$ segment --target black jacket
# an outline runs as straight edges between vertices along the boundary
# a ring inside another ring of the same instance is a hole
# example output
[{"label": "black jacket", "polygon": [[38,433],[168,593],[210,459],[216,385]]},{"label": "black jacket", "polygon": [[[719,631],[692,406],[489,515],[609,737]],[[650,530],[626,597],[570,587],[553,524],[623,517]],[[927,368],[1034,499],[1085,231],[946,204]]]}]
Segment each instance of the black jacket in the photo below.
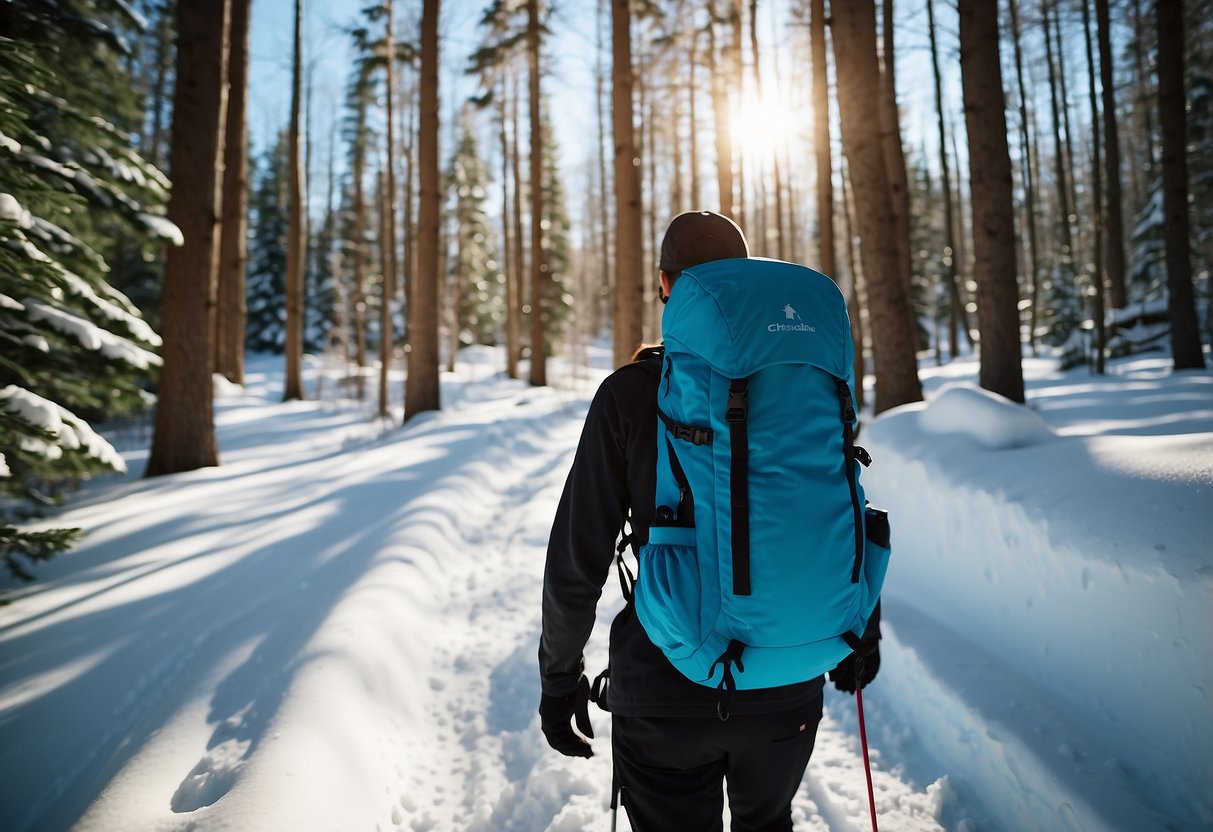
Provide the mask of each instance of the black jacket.
[{"label": "black jacket", "polygon": [[[543,693],[564,697],[574,691],[583,672],[582,652],[593,627],[597,602],[614,566],[615,544],[630,509],[634,552],[646,541],[655,501],[657,401],[661,348],[644,352],[638,361],[617,370],[603,382],[591,403],[573,464],[558,507],[548,545],[543,594],[543,617],[539,659]],[[608,700],[611,712],[631,716],[715,716],[719,696],[715,689],[690,681],[674,668],[649,639],[629,603],[612,623],[609,654],[611,676]],[[820,694],[822,678],[808,682],[763,690],[738,691],[730,711],[734,713],[774,712],[808,703]]]}]

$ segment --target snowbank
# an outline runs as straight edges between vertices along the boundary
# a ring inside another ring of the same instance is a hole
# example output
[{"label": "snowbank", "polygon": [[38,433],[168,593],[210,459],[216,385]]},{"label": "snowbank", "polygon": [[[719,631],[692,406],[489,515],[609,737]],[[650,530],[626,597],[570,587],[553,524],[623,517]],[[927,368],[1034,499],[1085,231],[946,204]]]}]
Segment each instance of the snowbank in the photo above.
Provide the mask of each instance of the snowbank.
[{"label": "snowbank", "polygon": [[[1141,805],[1137,815],[1171,817],[1180,829],[1213,824],[1213,720],[1211,716],[1213,602],[1213,376],[1206,372],[1160,376],[1151,360],[1119,364],[1120,375],[1099,380],[1081,375],[1049,380],[1046,417],[1060,427],[1051,428],[1028,408],[996,402],[967,388],[944,387],[930,404],[893,409],[868,425],[862,438],[876,461],[865,483],[870,500],[890,510],[896,549],[887,580],[887,598],[937,627],[965,635],[994,668],[1003,664],[1058,715],[1044,723],[1054,749],[1025,746],[1028,758],[1050,770],[1078,771],[1093,791],[1084,797],[1108,828],[1167,828],[1158,823],[1121,826],[1122,785]],[[922,737],[951,769],[974,773],[973,792],[1007,828],[1087,828],[1074,800],[1024,805],[1025,781],[1014,765],[988,768],[989,744],[970,740],[974,726],[942,717],[957,710],[948,706],[932,717],[923,710],[949,696],[912,697],[904,709],[909,723],[925,720],[934,728]],[[1075,410],[1102,425],[1102,434],[1084,436],[1072,420]],[[1191,432],[1173,434],[1160,404],[1191,424]],[[901,681],[923,688],[921,669]],[[949,658],[923,655],[925,667]],[[1139,436],[1150,419],[1159,427]],[[899,634],[897,618],[890,612],[891,629]],[[969,703],[970,693],[949,694]]]}]

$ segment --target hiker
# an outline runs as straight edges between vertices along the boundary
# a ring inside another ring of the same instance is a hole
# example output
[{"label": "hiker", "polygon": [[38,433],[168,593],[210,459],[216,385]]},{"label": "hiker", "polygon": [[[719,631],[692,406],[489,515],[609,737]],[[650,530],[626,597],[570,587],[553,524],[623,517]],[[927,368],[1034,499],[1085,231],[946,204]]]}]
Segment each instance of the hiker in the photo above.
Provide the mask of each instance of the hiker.
[{"label": "hiker", "polygon": [[[724,683],[709,685],[679,669],[651,639],[630,597],[632,580],[619,571],[628,602],[610,626],[609,677],[595,681],[595,700],[611,712],[615,791],[636,831],[722,829],[722,779],[726,785],[733,830],[791,830],[791,804],[808,764],[822,712],[824,676],[751,689]],[[634,555],[648,542],[650,527],[669,519],[670,507],[655,508],[658,485],[658,392],[663,380],[663,347],[641,347],[629,365],[619,368],[602,383],[592,402],[550,534],[544,579],[542,633],[539,655],[542,689],[540,712],[543,732],[552,748],[567,756],[592,757],[588,711],[591,687],[585,674],[583,650],[595,621],[596,605],[616,557],[616,541],[627,523],[631,533],[624,538]],[[703,210],[676,216],[666,231],[660,253],[660,299],[665,303],[683,271],[718,260],[749,257],[745,236],[732,219]],[[860,677],[854,652],[828,673],[837,689],[851,693],[873,681],[879,666],[879,611],[860,630],[862,658]],[[774,305],[771,326],[811,328],[809,309]],[[747,654],[742,649],[735,678],[744,680]]]}]

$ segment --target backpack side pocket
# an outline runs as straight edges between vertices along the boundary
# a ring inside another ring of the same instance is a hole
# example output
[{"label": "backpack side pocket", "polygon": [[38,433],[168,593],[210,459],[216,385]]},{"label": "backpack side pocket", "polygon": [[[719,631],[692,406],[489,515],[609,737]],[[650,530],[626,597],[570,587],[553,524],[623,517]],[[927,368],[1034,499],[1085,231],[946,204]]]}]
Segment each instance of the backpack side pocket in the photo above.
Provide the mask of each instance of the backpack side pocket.
[{"label": "backpack side pocket", "polygon": [[862,581],[863,587],[860,611],[865,621],[870,617],[880,597],[891,554],[891,532],[887,511],[869,506],[865,507],[864,517],[865,545]]},{"label": "backpack side pocket", "polygon": [[686,657],[696,650],[700,643],[700,593],[701,583],[694,526],[654,525],[649,529],[649,541],[641,548],[635,598],[636,612],[651,641],[672,659]]}]

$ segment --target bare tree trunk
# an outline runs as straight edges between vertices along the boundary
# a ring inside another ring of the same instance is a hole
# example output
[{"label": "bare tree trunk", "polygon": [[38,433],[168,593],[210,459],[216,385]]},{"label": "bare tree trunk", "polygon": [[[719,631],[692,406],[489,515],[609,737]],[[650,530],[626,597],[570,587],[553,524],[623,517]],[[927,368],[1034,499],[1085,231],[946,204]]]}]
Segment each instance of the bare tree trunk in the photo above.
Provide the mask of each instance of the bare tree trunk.
[{"label": "bare tree trunk", "polygon": [[502,206],[503,269],[506,285],[505,335],[506,343],[506,377],[513,379],[518,378],[517,358],[519,347],[519,328],[518,311],[520,306],[517,279],[512,259],[513,255],[511,238],[509,153],[506,96],[506,79],[503,71],[499,78],[501,90],[498,99],[500,131]]},{"label": "bare tree trunk", "polygon": [[[755,197],[752,222],[754,235],[749,239],[759,241],[760,247],[758,253],[765,256],[771,256],[769,246],[771,235],[767,213],[768,209],[764,161],[760,157],[755,160],[753,175]],[[752,73],[754,84],[752,95],[762,101],[763,95],[757,36],[757,0],[749,0],[748,26],[750,53],[753,62]],[[738,86],[739,101],[744,101],[745,95],[742,81],[739,77]]]},{"label": "bare tree trunk", "polygon": [[170,22],[172,10],[166,6],[160,10],[156,28],[155,79],[151,95],[152,125],[149,139],[147,160],[155,167],[162,167],[163,120],[166,79],[172,59],[173,45],[173,32]]},{"label": "bare tree trunk", "polygon": [[963,94],[969,149],[970,182],[973,217],[973,245],[978,296],[978,316],[981,341],[979,381],[982,387],[1019,403],[1024,401],[1018,317],[1012,179],[999,52],[998,13],[997,0],[959,0],[959,21]]},{"label": "bare tree trunk", "polygon": [[1188,205],[1187,135],[1184,82],[1184,25],[1182,0],[1157,0],[1159,115],[1162,138],[1161,160],[1163,184],[1164,235],[1168,281],[1168,310],[1171,323],[1171,338],[1175,369],[1205,368],[1198,326],[1191,271]]},{"label": "bare tree trunk", "polygon": [[419,184],[418,268],[409,309],[410,345],[406,386],[405,420],[423,412],[440,409],[438,316],[438,301],[441,204],[439,153],[439,0],[424,0],[421,21],[421,62],[418,152]]},{"label": "bare tree trunk", "polygon": [[697,65],[697,54],[699,35],[697,30],[692,30],[689,40],[690,44],[687,71],[688,75],[689,131],[690,193],[690,210],[702,210],[699,171],[698,131],[697,125],[696,102],[698,97],[696,85]]},{"label": "bare tree trunk", "polygon": [[1061,135],[1061,117],[1057,91],[1056,70],[1053,54],[1051,27],[1048,4],[1050,0],[1042,0],[1041,10],[1044,24],[1044,38],[1046,53],[1054,143],[1056,190],[1059,206],[1059,212],[1055,225],[1060,235],[1062,246],[1062,268],[1071,275],[1074,271],[1074,258],[1073,243],[1069,218],[1072,210],[1067,182],[1064,150]]},{"label": "bare tree trunk", "polygon": [[250,0],[231,0],[228,67],[229,89],[226,114],[221,234],[217,301],[215,311],[215,370],[236,384],[243,384],[246,301],[248,174],[247,103]]},{"label": "bare tree trunk", "polygon": [[1060,10],[1060,0],[1055,0],[1052,6],[1058,68],[1058,77],[1065,152],[1069,202],[1071,209],[1071,234],[1073,234],[1077,225],[1078,200],[1077,193],[1077,176],[1074,158],[1074,138],[1070,117],[1068,89],[1069,77],[1066,68],[1061,15]]},{"label": "bare tree trunk", "polygon": [[833,191],[826,42],[825,0],[811,0],[811,45],[815,150],[817,183],[817,212],[818,218],[820,271],[837,280],[834,234],[834,200]]},{"label": "bare tree trunk", "polygon": [[849,172],[842,170],[844,232],[846,236],[846,252],[849,264],[850,284],[847,303],[849,309],[850,331],[854,348],[853,370],[854,378],[854,389],[857,409],[862,409],[865,404],[864,382],[866,375],[866,364],[863,321],[860,286],[862,278],[862,267],[860,255],[856,249],[853,227],[854,200],[852,199]]},{"label": "bare tree trunk", "polygon": [[219,174],[224,152],[230,3],[225,0],[217,8],[181,2],[177,10],[178,33],[177,72],[171,133],[171,167],[174,184],[167,216],[183,232],[184,246],[168,248],[165,267],[163,302],[163,357],[153,439],[146,470],[148,477],[220,464],[213,422],[213,400],[211,328],[217,273],[222,180]]},{"label": "bare tree trunk", "polygon": [[[406,111],[406,117],[403,128],[405,134],[403,148],[405,163],[404,186],[400,195],[403,206],[403,219],[404,254],[401,270],[402,274],[405,317],[405,338],[411,340],[411,333],[408,328],[407,311],[411,302],[417,273],[417,244],[416,223],[414,215],[414,183],[417,177],[416,170],[416,128],[417,108],[406,103],[410,99],[406,97],[402,104]],[[416,82],[411,85],[411,93],[416,94]]]},{"label": "bare tree trunk", "polygon": [[879,105],[881,136],[890,188],[890,202],[895,222],[893,230],[898,248],[901,276],[909,289],[912,277],[909,220],[909,196],[904,153],[901,141],[896,97],[894,51],[893,0],[882,0],[882,46],[883,64]]},{"label": "bare tree trunk", "polygon": [[1039,274],[1039,258],[1037,232],[1035,186],[1030,158],[1030,148],[1027,100],[1024,79],[1017,0],[1010,0],[1010,10],[1019,100],[1020,129],[1026,217],[1025,222],[1029,246],[1030,318],[1028,341],[1033,355],[1037,355],[1036,324]]},{"label": "bare tree trunk", "polygon": [[796,167],[791,164],[791,147],[784,147],[785,163],[788,174],[786,182],[787,194],[787,199],[788,257],[790,261],[798,263],[802,262],[799,247],[801,239],[800,223],[798,208],[800,204],[800,195],[796,180]]},{"label": "bare tree trunk", "polygon": [[547,386],[545,326],[549,301],[549,277],[543,244],[542,221],[544,213],[543,198],[543,158],[542,125],[540,113],[539,17],[538,0],[527,0],[528,24],[526,37],[528,61],[530,141],[531,233],[531,315],[531,360],[529,382],[532,386]]},{"label": "bare tree trunk", "polygon": [[[455,238],[456,252],[454,267],[449,269],[449,277],[447,281],[449,288],[447,302],[449,309],[448,355],[446,366],[448,372],[454,372],[456,368],[457,354],[461,346],[460,334],[463,321],[460,307],[467,278],[463,271],[464,257],[467,241],[467,236],[464,226],[456,220]],[[449,233],[449,220],[446,226]],[[446,273],[448,269],[441,270]]]},{"label": "bare tree trunk", "polygon": [[1114,308],[1123,308],[1127,302],[1125,275],[1126,267],[1122,210],[1121,161],[1113,70],[1113,58],[1110,40],[1108,0],[1095,0],[1098,36],[1102,93],[1104,137],[1106,141],[1105,174],[1107,191],[1103,217],[1108,285],[1110,305]]},{"label": "bare tree trunk", "polygon": [[[1153,116],[1154,96],[1149,89],[1150,77],[1146,68],[1146,51],[1144,41],[1147,28],[1144,15],[1141,10],[1141,0],[1133,0],[1133,17],[1135,48],[1135,68],[1137,99],[1135,110],[1141,114],[1141,125],[1145,154],[1145,171],[1147,184],[1154,176],[1157,161],[1154,152],[1154,129]],[[1141,202],[1133,207],[1140,208],[1146,198],[1143,194]]]},{"label": "bare tree trunk", "polygon": [[708,65],[714,114],[717,179],[721,214],[736,219],[733,191],[733,153],[727,89],[717,53],[715,7],[713,2],[710,12],[711,21],[708,27],[709,40],[708,49]]},{"label": "bare tree trunk", "polygon": [[385,68],[386,76],[385,102],[386,146],[384,178],[380,187],[382,280],[380,358],[380,376],[378,414],[383,419],[389,418],[390,406],[388,385],[389,371],[394,354],[394,310],[397,283],[396,214],[396,197],[395,174],[396,161],[395,82],[395,45],[393,0],[386,0]]},{"label": "bare tree trunk", "polygon": [[1101,173],[1102,161],[1098,103],[1095,84],[1096,73],[1090,27],[1089,0],[1082,0],[1084,38],[1088,68],[1088,93],[1091,116],[1092,166],[1091,178],[1092,188],[1092,211],[1091,222],[1093,238],[1092,260],[1094,269],[1091,278],[1094,287],[1093,300],[1093,310],[1096,344],[1095,373],[1102,376],[1105,371],[1105,348],[1106,344],[1105,321],[1105,283],[1103,271],[1103,219],[1105,207],[1102,203]]},{"label": "bare tree trunk", "polygon": [[942,200],[944,208],[944,248],[942,260],[942,279],[950,300],[949,331],[949,352],[952,360],[959,355],[959,330],[963,327],[967,338],[969,330],[967,313],[961,296],[956,267],[958,256],[954,233],[953,199],[946,140],[947,134],[945,125],[937,42],[932,0],[927,0],[927,6],[934,86],[937,114],[942,191]]},{"label": "bare tree trunk", "polygon": [[302,91],[302,0],[295,0],[293,73],[288,146],[288,198],[289,204],[287,254],[286,297],[285,385],[283,400],[305,399],[302,378],[303,331],[304,323],[304,268],[306,260],[306,242],[303,225],[304,207],[304,174],[300,152]]},{"label": "bare tree trunk", "polygon": [[392,224],[391,203],[385,182],[386,164],[376,175],[374,196],[376,213],[378,217],[378,235],[380,270],[380,296],[378,394],[377,414],[382,420],[390,416],[389,375],[394,349],[394,328],[392,318],[392,309],[394,302],[394,283],[391,279],[393,255],[389,228]]},{"label": "bare tree trunk", "polygon": [[[610,151],[606,136],[608,116],[605,91],[606,73],[601,57],[604,46],[602,21],[607,0],[598,0],[596,7],[596,55],[595,66],[598,138],[597,143],[599,190],[599,211],[601,216],[600,251],[601,264],[600,279],[600,293],[595,298],[595,307],[601,314],[603,310],[602,297],[613,307],[615,293],[612,254],[610,211],[610,187],[607,170],[607,159]],[[608,308],[604,317],[609,317],[612,310]]]},{"label": "bare tree trunk", "polygon": [[364,143],[366,112],[368,104],[363,82],[358,95],[354,140],[357,144],[352,151],[351,168],[352,183],[351,256],[351,273],[355,359],[359,368],[357,386],[359,399],[366,398],[365,377],[361,370],[367,363],[366,340],[366,297],[365,202],[364,185],[366,148]]},{"label": "bare tree trunk", "polygon": [[[729,20],[732,31],[729,50],[728,68],[730,73],[729,86],[732,92],[730,98],[734,103],[734,110],[739,110],[744,96],[743,83],[743,66],[742,43],[743,39],[742,0],[729,0],[730,4]],[[744,229],[746,225],[745,205],[746,201],[745,179],[744,148],[733,148],[736,152],[736,195],[733,207],[738,225]]]},{"label": "bare tree trunk", "polygon": [[[523,216],[522,205],[524,188],[521,170],[520,151],[520,136],[519,132],[521,96],[517,72],[512,79],[512,160],[514,187],[513,191],[514,249],[514,271],[516,282],[516,291],[519,297],[518,324],[521,333],[522,316],[527,308],[524,304],[525,287]],[[521,351],[515,359],[520,361]]]},{"label": "bare tree trunk", "polygon": [[[608,11],[607,0],[598,0],[594,12],[594,99],[598,109],[598,212],[602,221],[602,231],[599,235],[599,290],[594,297],[594,318],[600,322],[596,334],[602,329],[602,319],[611,317],[615,294],[615,270],[611,265],[610,208],[610,181],[607,177],[607,157],[610,152],[607,140],[607,96],[604,91],[607,84],[607,69],[603,68],[602,55],[605,44],[603,33],[603,13]],[[608,304],[604,310],[604,297]]]},{"label": "bare tree trunk", "polygon": [[875,16],[872,4],[859,2],[833,5],[833,43],[838,75],[840,119],[856,205],[865,277],[868,283],[876,380],[875,413],[922,398],[916,364],[916,339],[909,309],[908,288],[901,276],[897,243],[887,233],[894,221],[889,200],[889,186],[879,128],[879,118],[870,105],[880,94],[880,80],[875,49]]},{"label": "bare tree trunk", "polygon": [[613,56],[612,79],[612,117],[614,144],[616,241],[616,291],[614,317],[614,360],[616,367],[627,363],[636,347],[642,341],[643,303],[642,277],[644,273],[641,249],[641,194],[638,156],[633,133],[632,93],[633,79],[630,33],[630,13],[628,0],[612,0],[612,34]]}]

